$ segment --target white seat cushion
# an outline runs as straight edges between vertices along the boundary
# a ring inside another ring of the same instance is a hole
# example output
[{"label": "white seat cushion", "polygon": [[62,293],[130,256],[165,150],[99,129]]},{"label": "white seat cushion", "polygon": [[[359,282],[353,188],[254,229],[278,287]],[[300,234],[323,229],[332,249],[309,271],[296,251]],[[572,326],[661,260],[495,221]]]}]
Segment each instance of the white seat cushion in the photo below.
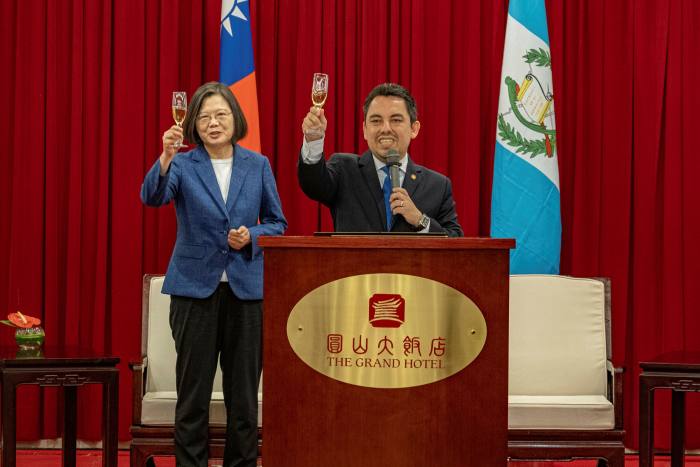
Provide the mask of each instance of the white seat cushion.
[{"label": "white seat cushion", "polygon": [[508,396],[508,427],[512,429],[524,429],[593,430],[610,429],[614,428],[614,409],[612,403],[602,396]]},{"label": "white seat cushion", "polygon": [[[148,320],[146,353],[148,358],[148,364],[146,386],[146,392],[164,392],[176,390],[175,379],[175,366],[176,358],[175,345],[169,322],[170,304],[170,296],[161,293],[164,276],[153,276],[151,280],[148,301]],[[221,388],[221,370],[217,368],[214,384],[214,388]]]},{"label": "white seat cushion", "polygon": [[[176,391],[147,392],[142,401],[142,424],[156,426],[172,426],[174,423],[174,419],[176,400]],[[209,423],[213,426],[225,426],[226,422],[226,417],[225,408],[223,400],[223,392],[213,392],[209,412]],[[258,392],[258,427],[262,426],[262,393]]]}]

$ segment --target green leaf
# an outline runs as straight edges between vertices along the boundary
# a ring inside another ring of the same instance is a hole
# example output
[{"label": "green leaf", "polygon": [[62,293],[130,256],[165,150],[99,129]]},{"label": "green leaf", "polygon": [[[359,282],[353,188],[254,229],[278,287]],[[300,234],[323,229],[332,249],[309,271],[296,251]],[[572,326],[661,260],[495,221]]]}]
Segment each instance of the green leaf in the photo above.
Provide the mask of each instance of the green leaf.
[{"label": "green leaf", "polygon": [[[513,126],[506,122],[502,114],[500,114],[497,123],[498,135],[507,143],[514,148],[517,153],[528,155],[531,159],[539,155],[546,155],[546,151],[545,140],[529,140],[524,138]],[[554,148],[555,141],[553,137],[551,141],[553,148]]]},{"label": "green leaf", "polygon": [[11,322],[12,321],[7,320],[0,320],[0,324],[1,323],[11,327],[15,328],[18,327]]},{"label": "green leaf", "polygon": [[545,50],[541,48],[537,49],[529,49],[523,57],[528,64],[532,63],[534,62],[537,66],[544,67],[551,67],[551,55]]}]

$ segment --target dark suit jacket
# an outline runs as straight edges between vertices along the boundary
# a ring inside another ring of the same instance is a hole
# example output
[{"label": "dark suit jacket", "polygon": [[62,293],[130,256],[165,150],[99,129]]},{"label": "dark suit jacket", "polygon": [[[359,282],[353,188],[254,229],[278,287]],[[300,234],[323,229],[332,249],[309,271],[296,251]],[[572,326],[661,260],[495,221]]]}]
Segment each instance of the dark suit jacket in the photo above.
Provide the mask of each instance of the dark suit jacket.
[{"label": "dark suit jacket", "polygon": [[[298,177],[301,188],[307,196],[328,206],[331,210],[335,231],[344,232],[371,232],[386,231],[386,218],[383,194],[371,152],[367,151],[360,157],[354,154],[339,153],[333,154],[327,163],[323,157],[317,164],[305,164],[300,157],[298,165]],[[463,236],[463,232],[458,222],[449,179],[443,175],[414,163],[409,159],[403,186],[419,210],[431,218],[429,232],[444,232],[451,236]],[[417,231],[398,214],[394,219],[391,232],[406,232]]]},{"label": "dark suit jacket", "polygon": [[[174,200],[178,227],[176,241],[163,286],[163,293],[198,298],[209,297],[219,284],[222,273],[226,270],[230,286],[237,297],[244,300],[261,300],[263,293],[263,253],[257,242],[259,235],[281,235],[287,227],[274,178],[267,158],[236,144],[227,202],[224,202],[209,155],[201,145],[188,152],[176,154],[166,174],[160,177],[160,165],[158,159],[145,177],[141,192],[141,200],[148,206],[161,206]],[[229,230],[246,224],[250,233],[251,243],[240,250],[231,249],[226,241]]]}]

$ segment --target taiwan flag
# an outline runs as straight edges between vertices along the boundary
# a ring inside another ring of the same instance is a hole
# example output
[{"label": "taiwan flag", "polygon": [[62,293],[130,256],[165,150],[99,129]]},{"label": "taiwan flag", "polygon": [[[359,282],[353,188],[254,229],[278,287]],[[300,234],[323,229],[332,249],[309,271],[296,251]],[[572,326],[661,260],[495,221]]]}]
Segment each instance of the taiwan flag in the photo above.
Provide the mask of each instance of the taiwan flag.
[{"label": "taiwan flag", "polygon": [[242,108],[248,124],[248,135],[243,139],[239,141],[240,145],[256,152],[261,151],[255,71],[250,18],[250,0],[222,0],[220,38],[220,81],[229,86]]}]

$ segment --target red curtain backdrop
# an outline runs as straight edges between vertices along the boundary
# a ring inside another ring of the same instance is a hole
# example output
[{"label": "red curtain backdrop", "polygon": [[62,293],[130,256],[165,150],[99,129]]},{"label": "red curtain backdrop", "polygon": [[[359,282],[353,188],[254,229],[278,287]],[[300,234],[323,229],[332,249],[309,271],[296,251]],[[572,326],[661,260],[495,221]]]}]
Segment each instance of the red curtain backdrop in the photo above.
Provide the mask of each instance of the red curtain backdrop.
[{"label": "red curtain backdrop", "polygon": [[[20,2],[1,0],[0,5],[0,85],[9,106],[0,115],[0,140],[5,146],[0,163],[0,312],[19,309],[44,318],[48,344],[83,345],[121,357],[120,440],[129,439],[131,379],[126,363],[140,356],[141,275],[165,271],[175,236],[174,210],[144,208],[137,197],[143,176],[161,151],[161,133],[171,124],[170,101],[172,90],[194,91],[199,84],[217,78],[220,0],[31,0]],[[547,1],[558,133],[563,227],[562,274],[612,277],[614,361],[625,367],[627,447],[637,448],[637,363],[665,350],[700,350],[700,300],[693,289],[700,281],[700,214],[699,159],[693,150],[700,96],[693,83],[700,74],[700,4],[694,0],[636,0]],[[498,90],[507,6],[507,0],[255,0],[251,3],[263,153],[271,159],[292,236],[332,228],[327,211],[307,199],[297,186],[295,168],[301,137],[300,123],[310,104],[311,75],[318,70],[330,73],[330,96],[325,108],[329,122],[327,150],[363,152],[361,102],[374,84],[394,80],[408,87],[417,99],[422,128],[409,151],[414,160],[451,176],[460,220],[467,236],[488,236],[491,180]],[[19,439],[60,437],[56,391],[21,388]],[[99,439],[99,391],[81,389],[80,438]],[[668,431],[669,398],[661,399],[657,429]],[[700,448],[700,425],[689,421],[688,447]],[[691,420],[700,414],[697,397],[690,395],[688,408]],[[0,343],[12,345],[12,331],[0,331]]]}]

